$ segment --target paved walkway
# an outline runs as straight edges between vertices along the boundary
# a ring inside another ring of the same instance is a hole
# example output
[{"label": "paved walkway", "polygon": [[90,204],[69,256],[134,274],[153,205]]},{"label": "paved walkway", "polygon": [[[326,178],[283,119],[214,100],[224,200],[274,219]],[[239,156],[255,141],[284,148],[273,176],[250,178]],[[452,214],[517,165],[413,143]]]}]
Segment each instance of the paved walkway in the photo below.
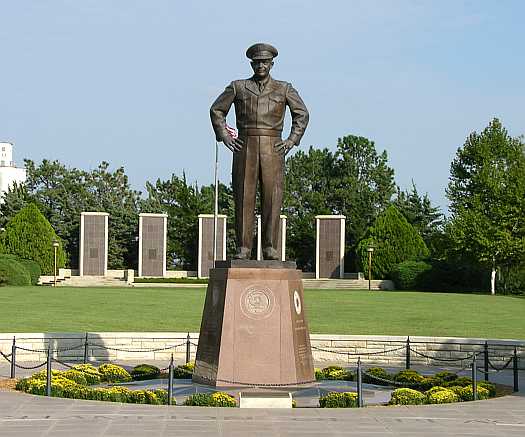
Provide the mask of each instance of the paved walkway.
[{"label": "paved walkway", "polygon": [[82,437],[111,436],[139,437],[190,436],[345,436],[472,436],[525,436],[525,397],[512,396],[484,401],[445,405],[410,407],[372,407],[361,409],[293,409],[289,410],[176,407],[122,404],[40,397],[14,392],[0,392],[0,433],[1,437],[44,436]]},{"label": "paved walkway", "polygon": [[[0,437],[62,436],[67,437],[108,437],[221,436],[392,436],[452,436],[456,437],[511,436],[525,436],[525,371],[520,373],[520,392],[511,396],[483,401],[454,404],[410,407],[369,407],[362,409],[335,409],[303,408],[290,410],[177,407],[123,404],[41,397],[15,392],[0,392]],[[506,371],[490,377],[500,383],[512,385],[512,372]],[[0,378],[8,376],[10,370],[4,363],[0,368]],[[35,372],[20,370],[18,376]]]}]

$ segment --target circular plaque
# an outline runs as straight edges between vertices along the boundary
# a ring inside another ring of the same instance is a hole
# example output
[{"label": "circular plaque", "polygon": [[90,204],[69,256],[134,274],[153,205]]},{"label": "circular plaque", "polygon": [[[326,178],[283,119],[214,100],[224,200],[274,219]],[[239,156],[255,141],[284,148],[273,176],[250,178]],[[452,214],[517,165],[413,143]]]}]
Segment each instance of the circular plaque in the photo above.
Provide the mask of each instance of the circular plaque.
[{"label": "circular plaque", "polygon": [[302,309],[301,300],[299,294],[297,290],[295,290],[293,296],[295,310],[298,316],[299,314],[300,316]]},{"label": "circular plaque", "polygon": [[247,288],[241,296],[241,309],[246,316],[253,319],[263,319],[269,316],[273,310],[274,304],[274,294],[269,288],[262,286],[255,285]]}]

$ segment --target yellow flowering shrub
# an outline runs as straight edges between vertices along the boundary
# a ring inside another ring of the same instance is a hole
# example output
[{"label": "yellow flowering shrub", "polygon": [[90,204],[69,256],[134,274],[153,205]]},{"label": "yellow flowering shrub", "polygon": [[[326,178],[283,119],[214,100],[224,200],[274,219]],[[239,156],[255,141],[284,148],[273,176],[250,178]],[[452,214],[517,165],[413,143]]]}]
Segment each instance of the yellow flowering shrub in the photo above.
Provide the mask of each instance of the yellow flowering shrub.
[{"label": "yellow flowering shrub", "polygon": [[102,381],[113,382],[113,383],[122,382],[128,382],[132,380],[131,376],[125,369],[120,366],[112,364],[103,364],[97,368],[102,377]]},{"label": "yellow flowering shrub", "polygon": [[353,408],[358,406],[358,397],[357,393],[353,392],[330,392],[323,396],[319,398],[319,404],[321,408]]},{"label": "yellow flowering shrub", "polygon": [[459,398],[457,394],[453,391],[449,389],[440,386],[436,386],[425,392],[426,398],[426,402],[429,404],[436,404],[451,403],[458,402]]},{"label": "yellow flowering shrub", "polygon": [[73,366],[73,369],[82,372],[86,380],[88,385],[99,384],[102,380],[102,375],[96,367],[90,364],[78,364]]},{"label": "yellow flowering shrub", "polygon": [[425,403],[426,399],[425,395],[419,391],[408,388],[400,388],[393,391],[391,396],[390,405],[420,405]]}]

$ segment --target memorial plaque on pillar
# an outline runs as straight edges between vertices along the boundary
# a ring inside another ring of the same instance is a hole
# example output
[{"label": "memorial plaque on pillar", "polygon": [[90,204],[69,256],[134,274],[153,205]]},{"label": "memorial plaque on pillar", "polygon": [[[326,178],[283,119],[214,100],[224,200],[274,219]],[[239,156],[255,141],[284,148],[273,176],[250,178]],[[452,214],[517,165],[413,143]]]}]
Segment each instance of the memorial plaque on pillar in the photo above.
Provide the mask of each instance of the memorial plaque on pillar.
[{"label": "memorial plaque on pillar", "polygon": [[253,385],[280,385],[286,387],[306,385],[315,382],[310,340],[303,296],[302,272],[296,269],[294,262],[242,260],[217,261],[217,268],[211,269],[200,332],[193,381],[210,385],[227,387]]},{"label": "memorial plaque on pillar", "polygon": [[[278,242],[277,247],[279,259],[282,261],[286,261],[286,239],[287,219],[287,215],[280,215],[280,223],[278,237]],[[262,227],[261,216],[257,214],[257,260],[263,260],[262,247]]]},{"label": "memorial plaque on pillar", "polygon": [[[201,214],[198,216],[199,224],[198,251],[198,278],[208,277],[210,270],[213,266],[214,261],[213,256],[214,226],[214,214]],[[217,226],[217,241],[216,260],[226,260],[226,229],[227,215],[218,215]]]},{"label": "memorial plaque on pillar", "polygon": [[341,215],[320,215],[316,217],[316,278],[344,278],[344,273],[345,232],[345,216]]},{"label": "memorial plaque on pillar", "polygon": [[162,277],[166,275],[166,256],[167,234],[167,214],[140,213],[139,218],[139,227],[138,276],[155,277]]},{"label": "memorial plaque on pillar", "polygon": [[108,242],[108,218],[109,214],[100,212],[82,212],[80,223],[80,239],[79,262],[79,272],[80,276],[105,276],[107,272]]}]

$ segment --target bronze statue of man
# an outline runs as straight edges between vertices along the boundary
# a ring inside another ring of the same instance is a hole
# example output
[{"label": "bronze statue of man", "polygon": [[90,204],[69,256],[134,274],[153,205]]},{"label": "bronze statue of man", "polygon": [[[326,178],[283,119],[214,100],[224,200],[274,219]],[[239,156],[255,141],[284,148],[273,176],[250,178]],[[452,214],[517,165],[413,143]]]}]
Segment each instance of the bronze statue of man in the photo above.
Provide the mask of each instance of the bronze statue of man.
[{"label": "bronze statue of man", "polygon": [[[236,259],[250,259],[253,240],[257,183],[260,183],[263,257],[270,260],[278,259],[277,245],[284,184],[284,158],[294,145],[298,146],[307,126],[309,118],[308,110],[296,90],[287,82],[274,80],[269,73],[274,64],[273,60],[278,54],[277,49],[269,44],[259,43],[251,46],[245,53],[250,60],[254,74],[250,79],[233,81],[216,100],[211,107],[210,114],[217,141],[221,141],[234,153],[233,158],[232,180],[234,196],[237,248]],[[226,117],[233,103],[235,109],[238,138],[233,138],[226,128]],[[281,140],[286,106],[290,109],[292,120],[291,131],[287,139]]]}]

